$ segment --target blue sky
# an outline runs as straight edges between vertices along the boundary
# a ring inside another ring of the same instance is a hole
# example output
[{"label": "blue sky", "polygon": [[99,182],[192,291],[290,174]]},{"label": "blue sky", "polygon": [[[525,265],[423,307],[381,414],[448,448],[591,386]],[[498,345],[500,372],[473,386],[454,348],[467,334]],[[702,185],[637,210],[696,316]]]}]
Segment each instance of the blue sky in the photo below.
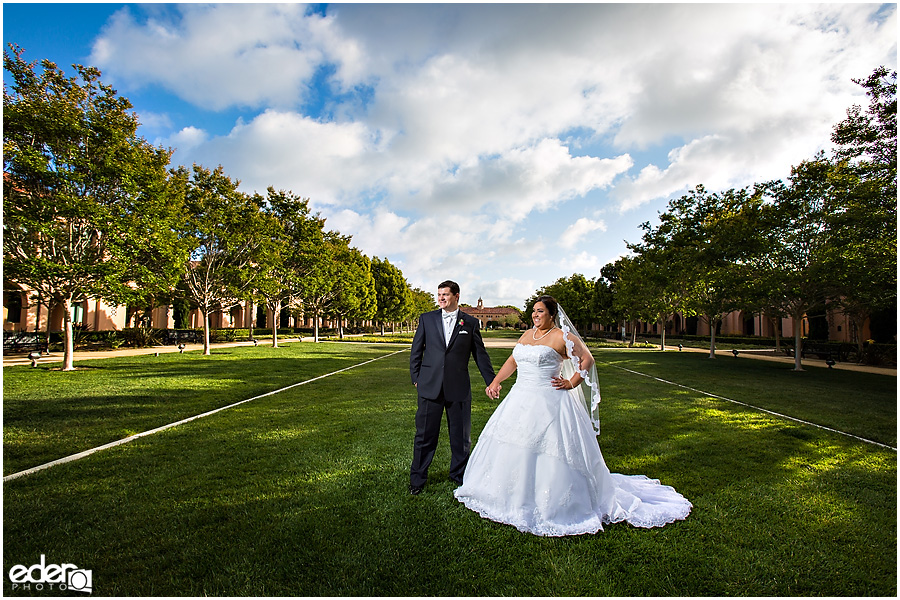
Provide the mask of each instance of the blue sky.
[{"label": "blue sky", "polygon": [[867,76],[880,64],[896,69],[896,4],[440,4],[3,4],[4,41],[22,45],[28,60],[51,59],[69,73],[72,62],[100,67],[104,80],[133,102],[142,124],[140,133],[154,144],[174,148],[173,164],[220,165],[250,193],[272,186],[308,197],[330,227],[350,236],[366,255],[390,258],[412,285],[431,291],[447,277],[461,283],[462,302],[519,305],[539,287],[576,272],[595,278],[603,265],[626,253],[625,241],[639,241],[639,224],[652,219],[674,198],[699,184],[716,191],[787,176],[792,166],[828,147],[830,131],[852,104],[867,104],[862,89],[850,80]]}]

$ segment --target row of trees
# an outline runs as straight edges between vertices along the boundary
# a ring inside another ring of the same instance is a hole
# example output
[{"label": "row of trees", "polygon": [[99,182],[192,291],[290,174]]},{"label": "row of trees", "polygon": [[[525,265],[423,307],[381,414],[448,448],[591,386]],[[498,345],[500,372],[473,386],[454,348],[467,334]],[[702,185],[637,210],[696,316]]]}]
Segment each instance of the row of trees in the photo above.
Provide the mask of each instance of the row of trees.
[{"label": "row of trees", "polygon": [[793,168],[787,180],[760,183],[744,188],[711,193],[701,185],[685,195],[671,201],[655,226],[644,222],[641,242],[627,244],[631,254],[603,267],[600,278],[589,280],[578,274],[541,289],[530,299],[526,315],[537,296],[548,292],[560,299],[574,321],[584,326],[592,322],[612,324],[630,321],[662,322],[662,348],[665,344],[665,325],[674,314],[704,317],[711,327],[710,358],[714,358],[716,328],[726,314],[740,310],[766,315],[777,327],[784,316],[794,319],[795,369],[800,370],[801,320],[836,309],[846,313],[861,334],[865,321],[875,315],[896,315],[897,263],[897,180],[896,73],[881,67],[865,80],[853,80],[865,88],[870,101],[867,110],[857,105],[848,110],[847,118],[835,126],[831,137],[836,147],[831,157],[821,153]]},{"label": "row of trees", "polygon": [[[204,353],[209,354],[209,314],[248,301],[265,306],[277,316],[285,303],[314,317],[317,338],[320,317],[346,320],[375,320],[383,324],[408,320],[436,306],[432,294],[410,287],[400,270],[386,259],[370,258],[351,245],[351,238],[326,228],[324,219],[310,211],[308,199],[270,187],[265,195],[243,193],[223,169],[169,167],[171,151],[152,145],[137,135],[138,120],[129,101],[101,82],[98,69],[76,65],[77,77],[68,77],[50,61],[41,61],[41,71],[22,58],[23,50],[12,44],[4,54],[4,67],[11,77],[10,90],[4,82],[4,169],[3,218],[4,285],[16,284],[32,291],[40,304],[64,307],[64,369],[73,369],[73,305],[87,298],[99,298],[116,305],[167,306],[176,298],[188,299],[202,314],[204,322]],[[272,340],[277,346],[277,325]]]}]

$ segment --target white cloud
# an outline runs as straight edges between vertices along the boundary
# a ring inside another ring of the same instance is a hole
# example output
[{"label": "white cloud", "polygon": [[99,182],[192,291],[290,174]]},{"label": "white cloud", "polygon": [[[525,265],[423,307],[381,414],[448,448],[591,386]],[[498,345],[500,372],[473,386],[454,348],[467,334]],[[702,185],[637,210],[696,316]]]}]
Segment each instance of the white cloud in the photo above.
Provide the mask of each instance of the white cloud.
[{"label": "white cloud", "polygon": [[159,113],[151,111],[143,111],[138,116],[141,127],[152,131],[163,132],[167,132],[171,131],[173,124],[169,115],[164,113]]},{"label": "white cloud", "polygon": [[582,217],[566,229],[560,238],[559,245],[564,248],[571,249],[579,245],[584,237],[595,231],[606,231],[606,224],[601,220],[595,220],[584,217]]},{"label": "white cloud", "polygon": [[113,16],[94,45],[90,60],[112,77],[134,87],[149,83],[162,85],[190,102],[216,110],[235,105],[255,107],[268,103],[278,106],[293,106],[303,97],[304,87],[321,63],[329,58],[325,47],[329,39],[329,20],[307,15],[304,5],[286,4],[228,4],[218,5],[178,4],[169,12],[159,8],[143,23],[138,23],[127,6]]},{"label": "white cloud", "polygon": [[[391,257],[415,285],[426,286],[454,274],[474,291],[501,299],[516,286],[543,285],[574,271],[597,275],[601,256],[617,256],[633,225],[619,213],[614,236],[586,236],[606,229],[600,211],[645,214],[665,199],[702,183],[709,189],[725,189],[785,176],[794,165],[828,145],[831,128],[853,103],[866,104],[862,90],[850,80],[866,76],[881,63],[896,69],[896,9],[894,5],[826,4],[373,4],[330,4],[324,17],[300,5],[142,5],[121,9],[96,40],[91,60],[125,92],[159,85],[198,107],[213,110],[253,107],[227,131],[214,131],[199,124],[159,135],[176,147],[175,162],[221,165],[249,191],[273,185],[306,196],[329,217],[329,226],[349,234],[366,254]],[[328,104],[321,114],[302,113],[313,96]],[[154,124],[164,123],[166,115],[155,109]],[[510,282],[502,292],[496,282]]]},{"label": "white cloud", "polygon": [[433,210],[476,210],[486,207],[515,221],[521,220],[534,210],[545,210],[565,200],[584,195],[592,190],[608,186],[616,176],[626,171],[633,164],[628,154],[607,160],[585,156],[573,157],[559,140],[545,139],[533,146],[512,148],[500,155],[475,159],[451,172],[446,171],[426,182],[421,190],[411,196],[409,202],[420,207],[424,205]]},{"label": "white cloud", "polygon": [[184,128],[168,138],[162,141],[163,147],[169,147],[186,152],[194,149],[207,141],[209,136],[206,132],[193,126],[189,126]]},{"label": "white cloud", "polygon": [[577,254],[565,257],[561,265],[562,269],[565,273],[572,274],[576,273],[585,274],[590,278],[596,273],[599,274],[599,270],[603,266],[596,256],[585,251],[583,251]]},{"label": "white cloud", "polygon": [[377,182],[368,163],[378,151],[376,139],[363,123],[348,123],[320,122],[295,113],[269,109],[247,123],[239,121],[227,135],[204,138],[180,134],[169,142],[177,149],[172,161],[197,162],[208,166],[222,164],[232,177],[240,180],[245,191],[263,191],[270,185],[309,197],[318,205],[341,203],[349,196],[356,198]]}]

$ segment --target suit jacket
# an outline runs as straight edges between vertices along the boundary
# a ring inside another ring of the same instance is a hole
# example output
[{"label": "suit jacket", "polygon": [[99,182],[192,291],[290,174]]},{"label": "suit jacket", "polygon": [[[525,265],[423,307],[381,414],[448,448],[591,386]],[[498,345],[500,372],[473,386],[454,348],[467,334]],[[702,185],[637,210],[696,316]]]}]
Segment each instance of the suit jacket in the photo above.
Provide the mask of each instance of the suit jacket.
[{"label": "suit jacket", "polygon": [[445,344],[444,327],[440,309],[421,314],[418,327],[412,343],[410,359],[410,371],[412,382],[416,384],[419,396],[426,399],[437,399],[443,387],[444,396],[447,401],[471,401],[471,385],[468,368],[469,356],[473,358],[487,385],[492,382],[495,374],[481,337],[478,320],[459,309],[449,344]]}]

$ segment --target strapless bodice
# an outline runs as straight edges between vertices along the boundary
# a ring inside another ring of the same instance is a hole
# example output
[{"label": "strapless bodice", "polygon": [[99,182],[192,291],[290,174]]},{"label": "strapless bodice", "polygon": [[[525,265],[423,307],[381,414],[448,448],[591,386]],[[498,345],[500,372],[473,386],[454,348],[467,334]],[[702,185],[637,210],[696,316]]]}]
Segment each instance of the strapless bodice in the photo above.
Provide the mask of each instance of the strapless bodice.
[{"label": "strapless bodice", "polygon": [[563,359],[556,350],[549,346],[543,345],[527,345],[518,343],[513,350],[513,356],[517,365],[517,383],[521,382],[542,387],[552,387],[551,379],[559,375]]}]

